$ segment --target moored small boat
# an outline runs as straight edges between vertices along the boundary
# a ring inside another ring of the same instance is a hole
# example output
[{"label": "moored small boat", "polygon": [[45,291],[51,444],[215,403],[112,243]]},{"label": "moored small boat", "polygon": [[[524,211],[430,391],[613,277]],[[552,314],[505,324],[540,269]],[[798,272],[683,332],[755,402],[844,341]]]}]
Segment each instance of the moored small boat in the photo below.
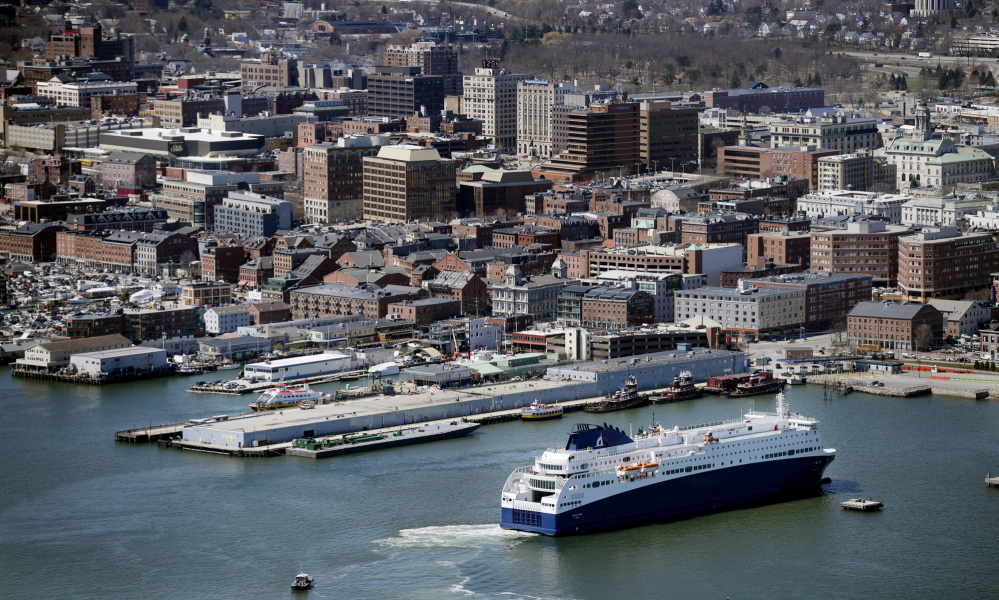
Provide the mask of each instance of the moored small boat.
[{"label": "moored small boat", "polygon": [[559,418],[563,417],[563,407],[559,404],[545,404],[536,400],[529,406],[521,409],[521,418],[524,420],[541,420]]}]

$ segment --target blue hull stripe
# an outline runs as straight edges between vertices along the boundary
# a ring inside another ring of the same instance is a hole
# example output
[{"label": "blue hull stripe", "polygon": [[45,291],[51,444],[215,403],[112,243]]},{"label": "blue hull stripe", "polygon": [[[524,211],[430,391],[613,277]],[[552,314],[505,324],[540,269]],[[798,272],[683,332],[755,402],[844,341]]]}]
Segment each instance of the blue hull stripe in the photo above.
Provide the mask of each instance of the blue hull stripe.
[{"label": "blue hull stripe", "polygon": [[513,509],[502,508],[501,527],[551,535],[563,535],[623,526],[643,521],[669,518],[692,513],[712,510],[782,496],[820,483],[824,471],[835,455],[797,457],[715,469],[641,487],[555,514],[519,510],[515,520]]}]

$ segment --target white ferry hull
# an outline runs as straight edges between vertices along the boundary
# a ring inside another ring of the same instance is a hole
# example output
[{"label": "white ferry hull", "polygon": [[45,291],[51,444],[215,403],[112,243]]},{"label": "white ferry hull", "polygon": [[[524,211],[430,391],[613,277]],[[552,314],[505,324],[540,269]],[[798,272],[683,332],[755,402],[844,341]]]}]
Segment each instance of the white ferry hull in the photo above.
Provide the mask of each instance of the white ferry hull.
[{"label": "white ferry hull", "polygon": [[819,484],[828,465],[834,458],[834,453],[822,453],[712,469],[633,488],[603,499],[586,503],[558,513],[502,508],[501,527],[556,536],[584,533],[589,531],[627,526],[645,521],[661,520],[694,513],[705,512],[782,497]]}]

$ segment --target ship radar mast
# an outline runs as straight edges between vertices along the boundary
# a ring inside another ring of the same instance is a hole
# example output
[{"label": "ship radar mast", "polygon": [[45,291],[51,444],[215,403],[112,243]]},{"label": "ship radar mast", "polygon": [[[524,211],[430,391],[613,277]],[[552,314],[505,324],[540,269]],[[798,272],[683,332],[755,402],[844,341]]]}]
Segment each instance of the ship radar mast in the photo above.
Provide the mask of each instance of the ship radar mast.
[{"label": "ship radar mast", "polygon": [[787,402],[786,397],[783,392],[779,392],[776,396],[776,411],[779,419],[788,419],[790,416],[789,407]]}]

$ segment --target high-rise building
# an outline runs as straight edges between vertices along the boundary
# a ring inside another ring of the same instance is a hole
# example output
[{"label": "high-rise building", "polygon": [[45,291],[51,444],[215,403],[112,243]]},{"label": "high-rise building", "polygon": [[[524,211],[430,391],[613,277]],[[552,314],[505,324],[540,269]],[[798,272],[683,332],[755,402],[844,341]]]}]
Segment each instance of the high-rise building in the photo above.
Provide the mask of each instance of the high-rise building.
[{"label": "high-rise building", "polygon": [[326,223],[340,219],[360,217],[362,211],[363,173],[363,157],[377,155],[378,149],[388,141],[388,136],[353,136],[338,139],[336,143],[328,143],[306,146],[303,151],[304,157],[303,186],[304,208],[306,220],[311,223]]},{"label": "high-rise building", "polygon": [[371,68],[367,78],[368,108],[368,115],[398,118],[409,117],[417,112],[425,114],[439,114],[444,107],[444,91],[442,76],[421,74],[419,67],[403,66],[394,67],[386,66],[376,66]]},{"label": "high-rise building", "polygon": [[382,146],[377,156],[368,156],[363,158],[363,218],[368,219],[400,222],[437,220],[450,221],[456,214],[456,162],[450,159],[442,159],[435,148],[410,145]]},{"label": "high-rise building", "polygon": [[639,169],[639,130],[638,103],[609,102],[592,104],[587,108],[574,109],[567,114],[567,148],[534,172],[554,181],[575,181],[600,173],[618,175],[634,173]]},{"label": "high-rise building", "polygon": [[548,158],[565,149],[556,143],[556,120],[564,121],[567,110],[559,110],[559,108],[569,109],[565,105],[565,93],[579,91],[578,85],[567,82],[555,82],[538,79],[528,79],[517,83],[517,154],[543,158]]},{"label": "high-rise building", "polygon": [[417,41],[408,46],[398,45],[388,45],[382,55],[381,63],[386,66],[419,67],[421,74],[438,76],[442,77],[444,95],[462,95],[462,74],[458,69],[458,58],[457,53],[451,45],[442,45],[432,41]]},{"label": "high-rise building", "polygon": [[511,152],[516,149],[517,135],[517,105],[518,83],[526,79],[524,74],[510,74],[500,67],[498,60],[484,60],[481,67],[475,69],[475,74],[463,77],[464,114],[471,118],[481,120],[483,124],[483,135],[492,138],[494,146],[502,151]]},{"label": "high-rise building", "polygon": [[640,129],[639,148],[639,157],[646,170],[676,169],[697,161],[698,141],[698,110],[694,108],[673,108],[670,102],[642,102],[639,106],[639,125]]}]

